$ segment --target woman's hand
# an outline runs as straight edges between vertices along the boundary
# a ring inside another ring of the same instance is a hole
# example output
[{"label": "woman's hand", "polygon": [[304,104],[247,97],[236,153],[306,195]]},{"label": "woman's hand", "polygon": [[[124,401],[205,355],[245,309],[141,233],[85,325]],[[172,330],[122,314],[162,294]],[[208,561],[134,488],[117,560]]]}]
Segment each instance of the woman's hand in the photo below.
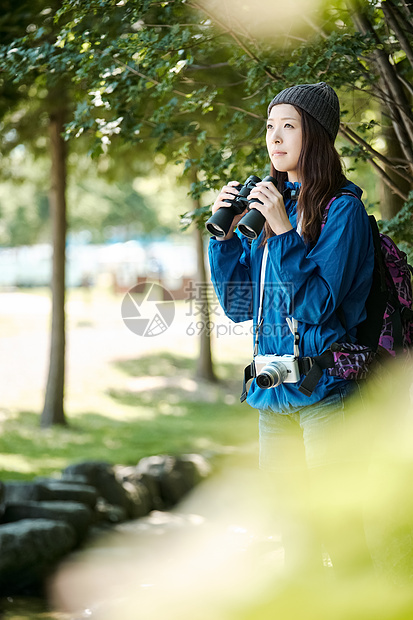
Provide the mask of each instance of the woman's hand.
[{"label": "woman's hand", "polygon": [[276,235],[289,231],[293,228],[288,218],[285,208],[283,197],[272,182],[268,181],[261,181],[253,188],[248,197],[249,200],[254,199],[260,200],[262,204],[257,203],[259,202],[250,203],[250,207],[255,208],[265,217],[270,227]]},{"label": "woman's hand", "polygon": [[[239,194],[239,190],[236,188],[241,184],[236,181],[231,181],[222,188],[216,199],[212,207],[212,211],[213,215],[219,208],[227,208],[231,206],[229,202],[225,202],[225,200],[232,200],[235,196]],[[238,215],[235,215],[228,233],[225,237],[216,237],[217,239],[222,240],[230,239],[233,235],[233,232],[236,227],[238,223],[248,210],[245,208],[244,212]]]}]

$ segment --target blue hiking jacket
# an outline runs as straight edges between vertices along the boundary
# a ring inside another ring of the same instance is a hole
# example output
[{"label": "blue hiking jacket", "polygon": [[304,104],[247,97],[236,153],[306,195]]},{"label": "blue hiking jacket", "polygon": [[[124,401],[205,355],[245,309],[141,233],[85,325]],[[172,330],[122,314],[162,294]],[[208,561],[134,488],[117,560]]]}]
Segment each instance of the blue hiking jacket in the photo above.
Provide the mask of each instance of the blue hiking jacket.
[{"label": "blue hiking jacket", "polygon": [[[356,326],[366,318],[365,304],[371,285],[374,260],[374,254],[371,231],[367,213],[361,201],[353,196],[343,195],[334,200],[330,208],[326,223],[315,246],[306,245],[297,230],[297,218],[296,201],[285,199],[285,207],[293,229],[268,240],[268,255],[263,302],[263,324],[259,335],[258,354],[293,354],[293,338],[286,321],[286,317],[297,319],[300,338],[300,356],[319,356],[334,342],[346,341],[346,331],[336,313],[339,306],[344,314],[348,334],[355,340]],[[255,330],[259,306],[259,286],[263,247],[259,247],[262,236],[252,242],[238,232],[231,239],[220,241],[211,237],[208,250],[212,281],[219,301],[226,315],[235,323],[253,319]],[[298,391],[303,376],[297,384],[286,383],[270,389],[259,389],[254,379],[250,386],[247,401],[254,408],[288,414],[319,401],[335,388],[348,381],[330,376],[326,369],[310,398]],[[362,190],[348,180],[340,191],[350,191],[361,198]],[[285,188],[296,189],[300,184],[287,182]]]}]

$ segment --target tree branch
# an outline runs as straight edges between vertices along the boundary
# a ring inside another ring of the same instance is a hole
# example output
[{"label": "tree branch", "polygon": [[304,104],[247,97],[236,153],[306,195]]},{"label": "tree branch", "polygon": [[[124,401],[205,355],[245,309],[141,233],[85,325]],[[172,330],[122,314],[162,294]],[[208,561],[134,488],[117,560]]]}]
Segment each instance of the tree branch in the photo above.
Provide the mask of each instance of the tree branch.
[{"label": "tree branch", "polygon": [[221,102],[214,102],[214,105],[227,107],[228,108],[232,110],[241,112],[251,117],[261,121],[264,123],[266,120],[265,116],[256,114],[239,107],[231,105]]},{"label": "tree branch", "polygon": [[[128,70],[133,74],[143,79],[156,85],[161,85],[160,81],[153,78],[142,73],[133,67],[124,62],[117,58],[112,57],[114,61],[121,66]],[[225,103],[221,102],[214,102],[213,106],[214,105],[219,106],[223,106],[227,108],[232,110],[241,112],[251,117],[261,121],[265,123],[265,117],[236,106],[229,105]],[[185,93],[176,89],[171,89],[171,92],[187,99],[189,93]]]},{"label": "tree branch", "polygon": [[402,0],[402,4],[404,8],[405,17],[413,33],[413,26],[412,9],[411,4],[410,2],[406,2],[406,0]]},{"label": "tree branch", "polygon": [[[370,164],[372,165],[379,174],[383,181],[393,192],[399,196],[405,201],[407,200],[408,196],[403,192],[399,188],[393,181],[389,176],[373,159],[369,159]],[[350,137],[346,132],[346,128],[340,126],[339,133],[352,143],[354,144],[358,144],[358,142]],[[396,170],[398,174],[400,174],[400,170]],[[409,180],[411,183],[411,179],[409,176]]]},{"label": "tree branch", "polygon": [[383,181],[393,192],[399,196],[406,202],[408,198],[408,195],[401,191],[398,187],[387,174],[374,160],[370,160],[372,166],[376,169]]},{"label": "tree branch", "polygon": [[413,69],[413,51],[407,38],[402,28],[399,23],[395,8],[388,2],[385,0],[381,4],[381,8],[388,24],[395,34],[399,42],[401,47],[405,53],[408,60]]},{"label": "tree branch", "polygon": [[[406,180],[410,183],[412,183],[412,176],[406,172],[400,169],[395,167],[391,161],[385,156],[376,150],[370,145],[360,136],[348,127],[341,123],[340,126],[340,133],[350,141],[354,144],[358,144],[361,146],[375,158],[382,162],[385,165],[391,168],[401,177]],[[409,165],[406,161],[406,167]]]},{"label": "tree branch", "polygon": [[[199,5],[196,2],[192,1],[187,3],[186,5],[205,13],[212,20],[222,28],[226,33],[230,35],[241,49],[253,60],[258,64],[262,65],[263,64],[257,56],[243,43],[233,30],[229,28],[220,20],[213,14],[209,12],[206,8]],[[282,77],[275,74],[267,67],[263,65],[263,69],[266,75],[273,80],[282,80]]]},{"label": "tree branch", "polygon": [[327,40],[329,37],[321,27],[314,23],[312,19],[304,14],[303,16],[303,20],[316,32],[324,39]]},{"label": "tree branch", "polygon": [[400,121],[411,144],[413,141],[413,122],[411,118],[411,111],[400,83],[399,82],[394,66],[392,66],[385,52],[381,47],[381,43],[376,32],[361,7],[358,0],[348,0],[353,20],[359,31],[366,35],[372,36],[378,45],[372,54],[375,61],[383,83],[387,88],[389,92],[389,101],[388,105],[390,109],[396,106],[400,115]]},{"label": "tree branch", "polygon": [[[150,24],[143,21],[139,23],[139,27],[135,30],[132,28],[133,31],[136,32],[136,30],[140,30],[140,29],[145,27],[162,28],[175,28],[175,26],[184,27],[192,26],[195,27],[199,28],[204,27],[202,23],[190,23],[164,24]],[[142,23],[141,27],[140,25]]]},{"label": "tree branch", "polygon": [[399,74],[398,77],[398,78],[405,87],[410,93],[413,97],[413,85],[407,81],[404,77]]},{"label": "tree branch", "polygon": [[255,97],[263,90],[269,85],[269,82],[267,81],[259,88],[252,94],[247,96],[242,97],[242,101],[245,101],[251,99]]},{"label": "tree branch", "polygon": [[216,69],[230,66],[228,62],[219,62],[221,63],[216,63],[209,65],[197,65],[193,64],[188,66],[187,70],[191,71],[192,70],[203,70]]}]

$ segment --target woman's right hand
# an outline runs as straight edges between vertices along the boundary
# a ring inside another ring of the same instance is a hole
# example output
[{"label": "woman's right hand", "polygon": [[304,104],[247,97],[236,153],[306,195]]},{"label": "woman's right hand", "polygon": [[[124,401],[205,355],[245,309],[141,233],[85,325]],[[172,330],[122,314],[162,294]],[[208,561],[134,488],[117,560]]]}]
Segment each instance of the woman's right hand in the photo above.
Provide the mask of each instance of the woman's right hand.
[{"label": "woman's right hand", "polygon": [[[227,208],[231,206],[229,202],[226,202],[226,200],[232,200],[235,196],[239,194],[239,190],[236,188],[241,184],[236,181],[231,181],[222,188],[215,201],[212,207],[212,215],[220,208]],[[246,208],[244,212],[238,215],[235,215],[228,233],[225,237],[216,238],[220,240],[225,240],[230,238],[233,236],[233,232],[236,227],[238,223],[248,210]]]}]

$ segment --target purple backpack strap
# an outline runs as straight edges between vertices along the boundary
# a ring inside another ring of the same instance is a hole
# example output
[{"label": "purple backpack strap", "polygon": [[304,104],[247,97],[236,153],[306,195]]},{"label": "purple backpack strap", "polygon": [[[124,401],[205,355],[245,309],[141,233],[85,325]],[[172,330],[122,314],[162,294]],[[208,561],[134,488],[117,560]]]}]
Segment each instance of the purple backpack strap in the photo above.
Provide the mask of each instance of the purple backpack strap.
[{"label": "purple backpack strap", "polygon": [[344,195],[351,196],[356,197],[354,198],[360,199],[354,193],[350,192],[341,192],[336,195],[336,196],[332,197],[326,206],[324,210],[322,220],[321,227],[321,231],[322,231],[326,223],[328,215],[329,210],[334,200]]}]

